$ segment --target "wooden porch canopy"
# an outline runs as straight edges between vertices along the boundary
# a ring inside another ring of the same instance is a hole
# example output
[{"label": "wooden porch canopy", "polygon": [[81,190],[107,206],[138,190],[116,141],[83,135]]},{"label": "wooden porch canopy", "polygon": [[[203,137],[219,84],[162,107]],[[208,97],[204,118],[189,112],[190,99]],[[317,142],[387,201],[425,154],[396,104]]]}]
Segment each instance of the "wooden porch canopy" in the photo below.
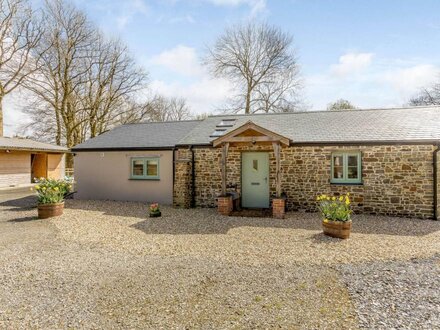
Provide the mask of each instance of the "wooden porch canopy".
[{"label": "wooden porch canopy", "polygon": [[283,136],[257,125],[251,121],[248,122],[239,127],[216,139],[212,143],[214,147],[218,147],[222,146],[222,158],[221,162],[222,170],[222,195],[226,194],[227,161],[228,152],[230,144],[245,144],[249,143],[254,144],[272,144],[276,160],[276,193],[279,198],[281,194],[281,183],[280,160],[280,145],[289,146],[290,140]]}]

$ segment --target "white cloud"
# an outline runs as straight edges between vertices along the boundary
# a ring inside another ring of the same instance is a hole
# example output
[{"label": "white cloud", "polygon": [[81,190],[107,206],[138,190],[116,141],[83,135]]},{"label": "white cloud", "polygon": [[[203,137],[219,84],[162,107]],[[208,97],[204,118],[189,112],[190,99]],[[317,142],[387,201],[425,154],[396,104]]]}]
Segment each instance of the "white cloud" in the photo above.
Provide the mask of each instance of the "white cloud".
[{"label": "white cloud", "polygon": [[194,113],[201,113],[212,112],[224,104],[230,94],[231,86],[229,82],[223,79],[212,79],[205,68],[200,63],[197,53],[195,49],[184,45],[179,45],[172,49],[167,50],[147,61],[151,64],[161,66],[175,73],[183,75],[186,79],[181,79],[173,74],[171,79],[163,80],[155,80],[151,82],[150,87],[153,92],[172,97],[181,97],[185,98]]},{"label": "white cloud", "polygon": [[118,28],[121,29],[125,28],[125,26],[131,22],[134,16],[139,14],[143,15],[147,15],[149,13],[149,9],[143,0],[130,0],[128,1],[124,1],[119,13],[116,18],[116,23]]},{"label": "white cloud", "polygon": [[3,120],[4,130],[4,136],[12,136],[18,134],[20,131],[20,127],[24,125],[29,122],[27,117],[20,109],[20,104],[22,104],[23,96],[26,96],[18,92],[14,92],[6,96],[6,97],[3,101],[3,111],[4,116]]},{"label": "white cloud", "polygon": [[402,95],[411,95],[423,87],[429,86],[433,83],[438,79],[439,69],[433,65],[429,64],[421,64],[410,67],[394,69],[384,73],[383,76],[384,80],[392,85],[394,89]]},{"label": "white cloud", "polygon": [[246,5],[251,9],[251,16],[254,16],[259,13],[264,11],[266,8],[266,0],[204,0],[215,5],[220,6],[226,6],[235,7],[239,6]]},{"label": "white cloud", "polygon": [[374,54],[372,53],[348,53],[340,56],[338,64],[332,65],[331,72],[338,76],[345,76],[357,74],[368,68],[371,65]]},{"label": "white cloud", "polygon": [[312,103],[312,109],[324,109],[327,104],[341,98],[345,98],[360,108],[381,107],[401,107],[423,87],[427,87],[439,79],[440,69],[440,63],[436,62],[429,63],[426,59],[397,59],[377,58],[376,54],[372,62],[373,53],[362,53],[370,56],[353,56],[351,52],[340,57],[339,64],[331,65],[327,71],[318,74],[305,77],[306,98]]},{"label": "white cloud", "polygon": [[187,14],[187,15],[182,16],[178,16],[170,18],[168,21],[168,22],[172,24],[187,23],[194,24],[195,22],[195,20],[192,15]]},{"label": "white cloud", "polygon": [[161,80],[156,80],[151,83],[150,87],[153,91],[165,96],[174,97],[180,97],[185,98],[193,113],[201,114],[202,113],[213,112],[222,106],[225,102],[230,94],[231,86],[228,81],[221,79],[211,79],[206,76],[204,76],[199,79],[189,84],[183,83],[177,81],[171,82],[165,82]]},{"label": "white cloud", "polygon": [[174,72],[184,75],[189,76],[193,76],[200,75],[202,70],[195,48],[188,47],[183,45],[179,45],[174,48],[164,51],[158,55],[153,57],[149,62],[154,65],[159,65],[164,67]]}]

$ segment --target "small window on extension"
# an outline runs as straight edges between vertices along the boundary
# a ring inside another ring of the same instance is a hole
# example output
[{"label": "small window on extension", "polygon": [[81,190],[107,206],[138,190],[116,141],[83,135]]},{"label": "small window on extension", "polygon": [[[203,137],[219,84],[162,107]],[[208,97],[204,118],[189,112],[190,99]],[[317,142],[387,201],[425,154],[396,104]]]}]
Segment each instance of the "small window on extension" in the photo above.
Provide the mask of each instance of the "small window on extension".
[{"label": "small window on extension", "polygon": [[155,180],[160,179],[159,172],[159,158],[145,158],[131,158],[131,170],[130,177],[131,179],[146,180]]}]

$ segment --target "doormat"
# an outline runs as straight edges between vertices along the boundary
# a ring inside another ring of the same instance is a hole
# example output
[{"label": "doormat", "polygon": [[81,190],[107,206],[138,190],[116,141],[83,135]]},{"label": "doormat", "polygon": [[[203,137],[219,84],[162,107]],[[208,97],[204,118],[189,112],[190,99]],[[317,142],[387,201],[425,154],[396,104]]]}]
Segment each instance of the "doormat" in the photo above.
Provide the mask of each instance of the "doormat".
[{"label": "doormat", "polygon": [[241,217],[254,217],[267,218],[271,218],[272,216],[272,210],[270,209],[243,209],[239,211],[233,211],[230,216]]}]

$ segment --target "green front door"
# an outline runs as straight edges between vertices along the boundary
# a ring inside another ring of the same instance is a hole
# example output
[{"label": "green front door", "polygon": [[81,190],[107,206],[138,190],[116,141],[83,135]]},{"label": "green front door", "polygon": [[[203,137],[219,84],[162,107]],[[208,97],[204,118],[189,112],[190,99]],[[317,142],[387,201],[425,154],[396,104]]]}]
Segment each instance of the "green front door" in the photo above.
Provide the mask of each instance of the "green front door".
[{"label": "green front door", "polygon": [[269,154],[265,152],[244,152],[242,155],[242,207],[249,208],[269,208]]}]

